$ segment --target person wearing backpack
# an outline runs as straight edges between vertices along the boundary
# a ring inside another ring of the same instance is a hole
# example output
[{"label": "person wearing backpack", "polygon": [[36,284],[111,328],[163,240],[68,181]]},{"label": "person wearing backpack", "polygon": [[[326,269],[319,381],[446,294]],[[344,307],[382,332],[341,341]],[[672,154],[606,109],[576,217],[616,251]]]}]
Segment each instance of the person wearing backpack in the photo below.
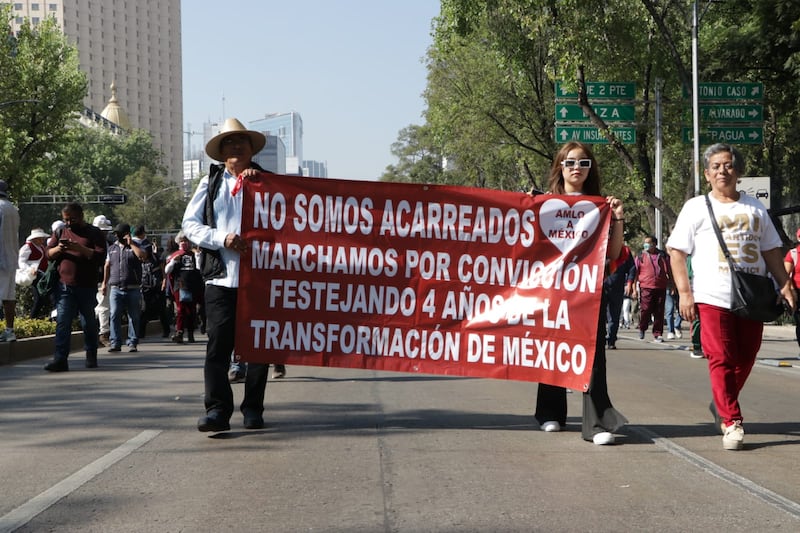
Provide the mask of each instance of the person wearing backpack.
[{"label": "person wearing backpack", "polygon": [[639,338],[643,340],[652,316],[653,322],[653,334],[655,342],[663,342],[664,317],[666,293],[672,282],[669,256],[657,247],[657,237],[650,235],[645,238],[642,253],[636,257],[632,288],[635,299],[638,292],[640,308],[639,329]]},{"label": "person wearing backpack", "polygon": [[192,249],[192,244],[186,237],[183,232],[179,232],[175,239],[179,246],[178,250],[169,257],[165,266],[165,273],[169,278],[176,310],[176,332],[172,337],[172,341],[180,344],[184,343],[184,332],[189,343],[194,343],[194,332],[197,322],[197,304],[202,294],[202,278],[198,268],[195,255]]},{"label": "person wearing backpack", "polygon": [[[133,233],[133,240],[137,242],[140,248],[145,251],[147,257],[142,262],[142,276],[141,280],[143,309],[141,314],[138,338],[143,339],[146,335],[147,324],[150,320],[161,319],[165,305],[165,300],[162,289],[163,269],[160,260],[154,252],[153,245],[147,237],[144,225],[137,225]],[[164,337],[169,335],[168,329]]]},{"label": "person wearing backpack", "polygon": [[[798,261],[798,256],[800,248],[800,243],[797,244],[797,245],[788,251],[784,259],[784,266],[787,273],[793,282],[795,289],[800,288],[800,261]],[[793,315],[795,326],[795,333],[798,346],[800,346],[800,312],[796,309]],[[796,233],[796,238],[800,241],[800,229],[798,229]]]}]

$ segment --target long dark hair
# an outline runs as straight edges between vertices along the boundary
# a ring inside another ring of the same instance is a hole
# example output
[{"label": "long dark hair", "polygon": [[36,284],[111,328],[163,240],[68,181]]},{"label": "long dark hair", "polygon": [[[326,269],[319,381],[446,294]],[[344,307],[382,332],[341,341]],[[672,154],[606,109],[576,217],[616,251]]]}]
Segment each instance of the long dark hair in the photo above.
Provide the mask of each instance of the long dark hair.
[{"label": "long dark hair", "polygon": [[548,181],[548,191],[555,194],[565,194],[565,190],[561,162],[566,159],[570,151],[578,149],[584,152],[588,158],[592,161],[592,165],[589,170],[588,175],[583,185],[582,194],[599,196],[601,195],[600,188],[601,187],[599,170],[597,163],[591,150],[588,145],[576,141],[572,141],[563,145],[554,158]]}]

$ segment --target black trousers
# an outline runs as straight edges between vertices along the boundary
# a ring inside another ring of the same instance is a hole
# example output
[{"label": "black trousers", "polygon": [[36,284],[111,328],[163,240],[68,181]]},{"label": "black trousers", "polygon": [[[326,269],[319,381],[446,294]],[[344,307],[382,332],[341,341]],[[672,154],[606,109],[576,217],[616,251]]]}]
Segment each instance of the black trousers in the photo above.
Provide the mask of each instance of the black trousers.
[{"label": "black trousers", "polygon": [[[627,423],[627,419],[613,407],[608,393],[607,382],[605,340],[605,301],[602,302],[595,349],[595,356],[588,389],[583,396],[582,439],[591,441],[595,434],[607,431],[612,433]],[[567,413],[567,395],[566,388],[540,383],[538,387],[535,416],[538,422],[542,424],[547,421],[556,421],[562,426],[566,425]]]},{"label": "black trousers", "polygon": [[[205,406],[207,414],[213,414],[229,419],[233,413],[233,392],[228,379],[228,371],[234,347],[235,336],[237,289],[207,285],[205,291],[205,303],[207,319],[207,331],[208,339],[204,369],[205,389]],[[244,398],[240,408],[242,413],[248,415],[261,415],[264,409],[263,405],[269,365],[250,363],[248,369],[244,389]]]}]

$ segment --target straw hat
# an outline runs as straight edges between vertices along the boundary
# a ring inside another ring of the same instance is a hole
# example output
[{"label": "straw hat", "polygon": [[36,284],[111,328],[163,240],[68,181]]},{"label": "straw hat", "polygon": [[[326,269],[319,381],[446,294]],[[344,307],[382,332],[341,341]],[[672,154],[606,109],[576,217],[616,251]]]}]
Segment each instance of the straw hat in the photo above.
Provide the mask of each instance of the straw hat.
[{"label": "straw hat", "polygon": [[243,134],[249,136],[254,154],[258,153],[266,145],[266,138],[262,133],[248,129],[238,120],[234,118],[230,118],[225,120],[219,134],[209,140],[205,148],[206,153],[213,159],[217,161],[223,161],[223,157],[221,151],[221,142],[227,137],[237,134]]},{"label": "straw hat", "polygon": [[31,232],[31,233],[26,239],[26,241],[31,241],[38,238],[45,238],[45,239],[50,237],[50,235],[40,228],[34,228]]}]

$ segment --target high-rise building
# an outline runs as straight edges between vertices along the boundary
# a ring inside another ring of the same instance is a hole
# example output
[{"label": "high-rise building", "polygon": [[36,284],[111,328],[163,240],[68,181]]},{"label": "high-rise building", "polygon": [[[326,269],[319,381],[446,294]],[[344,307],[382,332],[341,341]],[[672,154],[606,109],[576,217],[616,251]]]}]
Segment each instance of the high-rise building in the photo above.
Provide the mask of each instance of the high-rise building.
[{"label": "high-rise building", "polygon": [[[253,161],[266,170],[280,174],[287,174],[286,169],[286,149],[283,142],[280,138],[265,131],[261,131],[266,137],[266,144],[258,153],[253,155]],[[203,146],[205,146],[211,138],[217,135],[220,131],[222,124],[218,123],[205,123],[203,130]],[[204,169],[213,161],[203,152],[201,161]],[[260,131],[260,130],[250,127],[255,131]]]},{"label": "high-rise building", "polygon": [[302,175],[306,177],[315,177],[328,178],[327,163],[323,162],[311,160],[306,160],[302,162]]},{"label": "high-rise building", "polygon": [[89,91],[84,104],[96,113],[103,109],[111,96],[110,84],[115,83],[117,100],[129,115],[130,127],[148,131],[153,137],[154,145],[164,155],[162,163],[168,170],[168,178],[178,183],[182,176],[183,145],[182,110],[181,0],[139,0],[127,2],[112,0],[51,0],[43,1],[17,0],[13,2],[0,2],[12,5],[15,30],[27,16],[34,26],[46,18],[53,15],[70,43],[77,47],[81,69],[87,74]]},{"label": "high-rise building", "polygon": [[299,113],[292,111],[285,113],[276,113],[266,114],[264,118],[249,121],[248,126],[253,130],[263,132],[268,135],[278,136],[285,146],[286,156],[285,175],[303,175],[301,164],[303,160],[303,126],[302,119]]}]

